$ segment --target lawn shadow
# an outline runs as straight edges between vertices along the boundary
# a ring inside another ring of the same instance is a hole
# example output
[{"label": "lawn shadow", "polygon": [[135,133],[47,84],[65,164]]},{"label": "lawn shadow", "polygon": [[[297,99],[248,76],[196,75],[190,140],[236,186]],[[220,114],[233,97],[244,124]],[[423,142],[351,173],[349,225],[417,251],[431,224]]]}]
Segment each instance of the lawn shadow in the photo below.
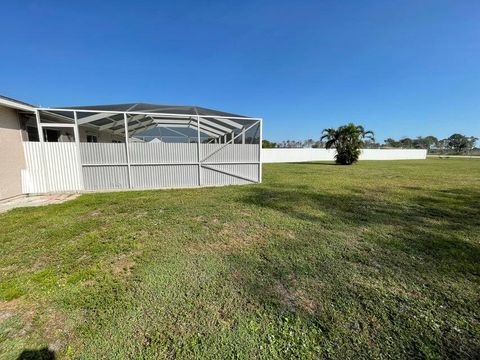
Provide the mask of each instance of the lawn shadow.
[{"label": "lawn shadow", "polygon": [[342,167],[342,165],[337,164],[333,161],[310,161],[306,162],[293,162],[288,164],[303,165],[331,165],[338,166]]},{"label": "lawn shadow", "polygon": [[386,237],[378,237],[375,241],[383,246],[417,255],[430,257],[434,262],[447,261],[454,265],[453,270],[457,268],[456,264],[459,256],[472,265],[480,259],[480,248],[464,238],[462,230],[480,228],[480,191],[476,189],[458,190],[459,189],[432,190],[418,189],[419,193],[404,201],[393,201],[380,197],[368,196],[361,192],[340,194],[322,193],[306,188],[284,187],[275,189],[255,188],[241,200],[246,204],[270,209],[281,212],[287,216],[312,223],[316,225],[323,224],[327,226],[333,222],[342,222],[355,232],[371,225],[388,225],[396,230]]},{"label": "lawn shadow", "polygon": [[[474,338],[466,338],[449,328],[442,337],[434,337],[427,340],[414,336],[432,325],[421,317],[411,323],[412,312],[401,310],[408,307],[420,316],[426,305],[435,314],[437,304],[444,301],[448,304],[457,303],[463,309],[462,320],[470,319],[473,311],[466,298],[458,297],[451,285],[462,281],[476,283],[480,274],[480,247],[468,234],[475,234],[480,227],[480,191],[476,189],[406,189],[404,198],[382,193],[353,192],[346,189],[343,193],[319,192],[312,187],[252,187],[239,201],[246,205],[274,211],[286,216],[285,221],[293,221],[295,235],[273,241],[268,245],[260,245],[256,252],[232,254],[227,258],[233,268],[243,273],[237,283],[241,285],[247,297],[281,317],[291,314],[319,327],[324,334],[337,331],[336,327],[344,327],[342,337],[357,336],[353,326],[368,329],[372,324],[353,324],[357,321],[365,321],[362,314],[354,321],[355,316],[369,310],[373,319],[382,319],[382,326],[391,327],[381,335],[373,334],[369,341],[381,341],[375,345],[382,349],[381,336],[386,336],[385,340],[403,326],[413,335],[398,343],[406,354],[418,354],[419,348],[429,341],[446,357],[469,356],[478,350],[478,344]],[[457,345],[458,341],[465,343],[461,350]]]},{"label": "lawn shadow", "polygon": [[30,349],[22,351],[22,353],[18,356],[17,360],[54,360],[56,359],[55,352],[46,347],[38,350],[30,350]]}]

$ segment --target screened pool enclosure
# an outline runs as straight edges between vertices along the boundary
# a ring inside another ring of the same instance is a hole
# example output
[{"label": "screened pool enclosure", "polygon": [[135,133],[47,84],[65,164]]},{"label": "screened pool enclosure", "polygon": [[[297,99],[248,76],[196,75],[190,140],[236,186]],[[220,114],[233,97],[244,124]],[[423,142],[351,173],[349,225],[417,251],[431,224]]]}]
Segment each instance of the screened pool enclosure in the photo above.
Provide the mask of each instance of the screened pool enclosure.
[{"label": "screened pool enclosure", "polygon": [[22,177],[23,193],[41,193],[67,191],[127,189],[144,189],[251,184],[261,182],[261,155],[262,119],[239,115],[193,106],[174,106],[138,103],[111,105],[51,108],[37,108],[34,114],[23,114],[28,136],[23,141],[26,162]]}]

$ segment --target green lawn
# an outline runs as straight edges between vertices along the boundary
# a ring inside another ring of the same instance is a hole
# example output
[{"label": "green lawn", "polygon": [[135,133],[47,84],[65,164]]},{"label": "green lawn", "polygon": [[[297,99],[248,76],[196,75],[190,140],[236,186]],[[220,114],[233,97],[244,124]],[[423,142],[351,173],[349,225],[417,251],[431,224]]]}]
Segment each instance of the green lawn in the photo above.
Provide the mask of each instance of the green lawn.
[{"label": "green lawn", "polygon": [[419,161],[362,162],[347,168],[326,163],[264,165],[264,183],[259,185],[179,190],[86,194],[70,202],[45,207],[16,209],[0,216],[0,359],[14,359],[23,351],[49,347],[58,358],[110,359],[127,358],[326,358],[477,358],[480,353],[480,161],[467,159],[434,159]]}]

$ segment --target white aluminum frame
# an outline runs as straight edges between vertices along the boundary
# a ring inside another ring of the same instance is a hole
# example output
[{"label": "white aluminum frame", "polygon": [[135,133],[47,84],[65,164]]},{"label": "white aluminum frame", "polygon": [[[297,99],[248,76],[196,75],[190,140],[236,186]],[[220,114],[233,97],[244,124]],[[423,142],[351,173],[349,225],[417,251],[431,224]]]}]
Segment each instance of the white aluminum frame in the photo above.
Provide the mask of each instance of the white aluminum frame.
[{"label": "white aluminum frame", "polygon": [[[199,115],[195,106],[196,115],[153,112],[100,110],[94,110],[77,108],[73,109],[63,108],[35,108],[35,114],[40,142],[44,143],[43,129],[48,127],[61,128],[73,128],[76,146],[78,147],[78,165],[81,169],[85,166],[108,166],[112,164],[82,164],[80,153],[80,146],[79,125],[95,128],[99,131],[108,131],[112,134],[120,134],[124,133],[125,139],[126,164],[121,164],[128,167],[128,189],[132,188],[131,166],[142,165],[183,165],[179,163],[160,163],[156,164],[130,163],[129,136],[154,127],[178,127],[189,128],[197,130],[197,150],[198,186],[202,186],[202,167],[253,182],[262,182],[262,160],[261,156],[262,140],[262,118],[209,115]],[[241,143],[245,145],[245,133],[257,124],[259,127],[258,162],[204,162],[230,144],[234,144],[236,139],[241,137]],[[236,164],[254,164],[258,163],[258,181],[210,167],[207,165]],[[223,146],[204,157],[202,153],[201,133],[205,133],[212,138],[214,142],[219,142],[223,139]],[[40,112],[46,112],[50,115],[71,121],[73,123],[45,123],[41,121]],[[123,114],[123,120],[116,120],[110,119],[113,123],[97,126],[88,123],[99,120],[108,118],[113,115],[120,115]],[[251,125],[245,126],[234,121],[235,120],[253,121]],[[78,113],[91,113],[94,114],[78,120]],[[62,115],[54,112],[67,112],[73,114],[73,119]],[[123,121],[123,127],[116,130],[108,130],[114,127],[120,126]],[[223,124],[218,124],[208,119],[217,120]],[[234,134],[235,129],[242,131],[238,134]],[[227,140],[227,135],[231,135],[230,140]],[[144,120],[147,116],[151,120]],[[131,120],[137,122],[131,124]],[[82,178],[82,187],[84,186]]]}]

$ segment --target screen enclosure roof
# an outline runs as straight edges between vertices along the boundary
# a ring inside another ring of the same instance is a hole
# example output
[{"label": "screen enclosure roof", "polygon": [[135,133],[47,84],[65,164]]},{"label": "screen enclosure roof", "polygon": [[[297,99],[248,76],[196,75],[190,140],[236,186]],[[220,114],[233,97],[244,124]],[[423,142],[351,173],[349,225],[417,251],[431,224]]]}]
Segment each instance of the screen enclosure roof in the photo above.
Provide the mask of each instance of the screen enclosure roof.
[{"label": "screen enclosure roof", "polygon": [[93,105],[81,106],[69,106],[67,107],[63,106],[55,107],[53,108],[62,109],[100,111],[125,112],[154,113],[164,114],[163,113],[194,116],[198,115],[203,116],[214,116],[240,118],[249,118],[249,116],[235,114],[212,109],[202,107],[185,105],[168,105],[162,104],[140,103],[128,103],[124,104]]},{"label": "screen enclosure roof", "polygon": [[156,127],[184,127],[195,128],[199,126],[202,133],[215,137],[222,136],[240,130],[246,130],[251,127],[252,121],[257,123],[260,119],[197,106],[168,105],[144,103],[127,103],[121,104],[92,105],[42,108],[38,108],[42,121],[55,122],[60,120],[73,122],[76,115],[78,125],[120,134],[125,131],[123,119],[126,115],[130,135],[134,135]]}]

